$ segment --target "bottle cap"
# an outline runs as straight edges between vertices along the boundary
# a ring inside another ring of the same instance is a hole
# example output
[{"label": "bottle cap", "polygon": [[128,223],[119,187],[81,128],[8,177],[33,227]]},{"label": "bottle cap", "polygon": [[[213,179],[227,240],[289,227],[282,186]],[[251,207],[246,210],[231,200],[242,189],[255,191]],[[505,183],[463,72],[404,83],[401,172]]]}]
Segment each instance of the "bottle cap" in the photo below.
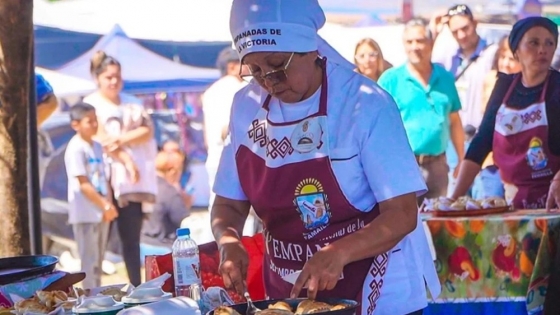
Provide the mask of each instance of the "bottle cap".
[{"label": "bottle cap", "polygon": [[177,237],[188,236],[190,236],[190,229],[188,228],[181,228],[177,229],[176,233]]}]

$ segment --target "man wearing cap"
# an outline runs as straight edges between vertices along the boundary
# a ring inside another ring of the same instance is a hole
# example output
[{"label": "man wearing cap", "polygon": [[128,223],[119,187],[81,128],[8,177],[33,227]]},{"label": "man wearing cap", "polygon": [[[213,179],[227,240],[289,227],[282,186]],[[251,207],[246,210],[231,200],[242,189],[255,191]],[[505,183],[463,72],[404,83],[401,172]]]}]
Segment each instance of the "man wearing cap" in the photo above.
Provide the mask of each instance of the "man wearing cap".
[{"label": "man wearing cap", "polygon": [[351,299],[360,302],[357,314],[421,314],[427,305],[427,286],[435,297],[441,289],[423,229],[419,223],[416,196],[425,193],[426,186],[408,142],[398,108],[392,98],[373,81],[355,72],[354,66],[316,34],[325,22],[325,16],[317,0],[233,0],[229,27],[235,48],[252,78],[251,83],[236,94],[233,103],[230,127],[213,189],[217,195],[212,210],[212,230],[221,252],[221,271],[226,285],[244,293],[249,258],[239,239],[251,205],[263,223],[265,230],[264,284],[267,297],[274,299],[294,297]]}]

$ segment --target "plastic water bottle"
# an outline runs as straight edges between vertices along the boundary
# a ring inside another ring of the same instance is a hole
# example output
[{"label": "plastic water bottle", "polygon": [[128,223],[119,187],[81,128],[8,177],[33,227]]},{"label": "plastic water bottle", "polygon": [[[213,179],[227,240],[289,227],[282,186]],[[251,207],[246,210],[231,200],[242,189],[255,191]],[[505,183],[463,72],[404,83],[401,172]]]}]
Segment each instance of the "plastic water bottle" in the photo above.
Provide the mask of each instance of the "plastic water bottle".
[{"label": "plastic water bottle", "polygon": [[172,249],[172,253],[174,270],[175,290],[176,296],[183,296],[188,297],[198,302],[201,300],[201,296],[202,290],[200,272],[200,265],[199,250],[197,244],[190,238],[190,229],[186,228],[181,228],[176,231],[177,238],[174,243]]}]

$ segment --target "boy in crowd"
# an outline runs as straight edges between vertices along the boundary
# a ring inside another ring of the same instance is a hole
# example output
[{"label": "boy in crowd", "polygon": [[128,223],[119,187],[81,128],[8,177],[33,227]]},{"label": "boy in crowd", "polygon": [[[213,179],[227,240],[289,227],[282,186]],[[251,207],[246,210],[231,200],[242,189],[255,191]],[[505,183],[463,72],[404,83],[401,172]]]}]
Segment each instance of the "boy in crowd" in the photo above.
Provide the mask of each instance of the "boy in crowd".
[{"label": "boy in crowd", "polygon": [[[119,215],[112,201],[111,191],[105,171],[105,166],[103,158],[103,149],[100,143],[93,140],[98,130],[98,124],[95,109],[92,105],[85,103],[78,103],[70,108],[71,127],[76,131],[76,135],[69,141],[64,157],[68,180],[69,222],[72,226],[75,240],[77,244],[83,271],[87,274],[82,286],[86,288],[100,287],[101,281],[101,267],[104,256],[108,235],[109,223]],[[119,159],[127,166],[127,170],[133,177],[137,177],[138,172],[129,155],[121,150],[111,153],[111,157]]]}]

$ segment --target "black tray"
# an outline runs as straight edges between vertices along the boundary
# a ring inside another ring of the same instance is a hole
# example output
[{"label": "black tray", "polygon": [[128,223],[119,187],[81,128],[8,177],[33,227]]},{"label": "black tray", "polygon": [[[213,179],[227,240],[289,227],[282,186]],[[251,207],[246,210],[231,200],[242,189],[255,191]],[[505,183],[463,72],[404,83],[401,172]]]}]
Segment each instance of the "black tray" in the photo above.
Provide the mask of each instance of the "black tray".
[{"label": "black tray", "polygon": [[[318,298],[317,301],[325,302],[331,305],[344,304],[348,306],[347,308],[339,310],[316,313],[317,314],[342,315],[355,315],[357,307],[360,306],[358,302],[352,300],[342,299],[322,299]],[[273,304],[279,301],[283,301],[289,304],[295,312],[297,305],[302,301],[307,299],[301,298],[296,299],[267,300],[259,301],[254,301],[253,304],[258,308],[262,310],[267,309],[269,305]],[[248,306],[246,302],[242,304],[237,304],[230,306],[232,308],[240,314],[245,315]],[[211,311],[206,314],[209,315],[214,315],[214,311]]]},{"label": "black tray", "polygon": [[3,285],[20,281],[25,279],[34,277],[52,272],[55,268],[58,261],[57,257],[45,255],[38,255],[34,256],[23,256],[4,258],[0,258],[0,285]]}]

